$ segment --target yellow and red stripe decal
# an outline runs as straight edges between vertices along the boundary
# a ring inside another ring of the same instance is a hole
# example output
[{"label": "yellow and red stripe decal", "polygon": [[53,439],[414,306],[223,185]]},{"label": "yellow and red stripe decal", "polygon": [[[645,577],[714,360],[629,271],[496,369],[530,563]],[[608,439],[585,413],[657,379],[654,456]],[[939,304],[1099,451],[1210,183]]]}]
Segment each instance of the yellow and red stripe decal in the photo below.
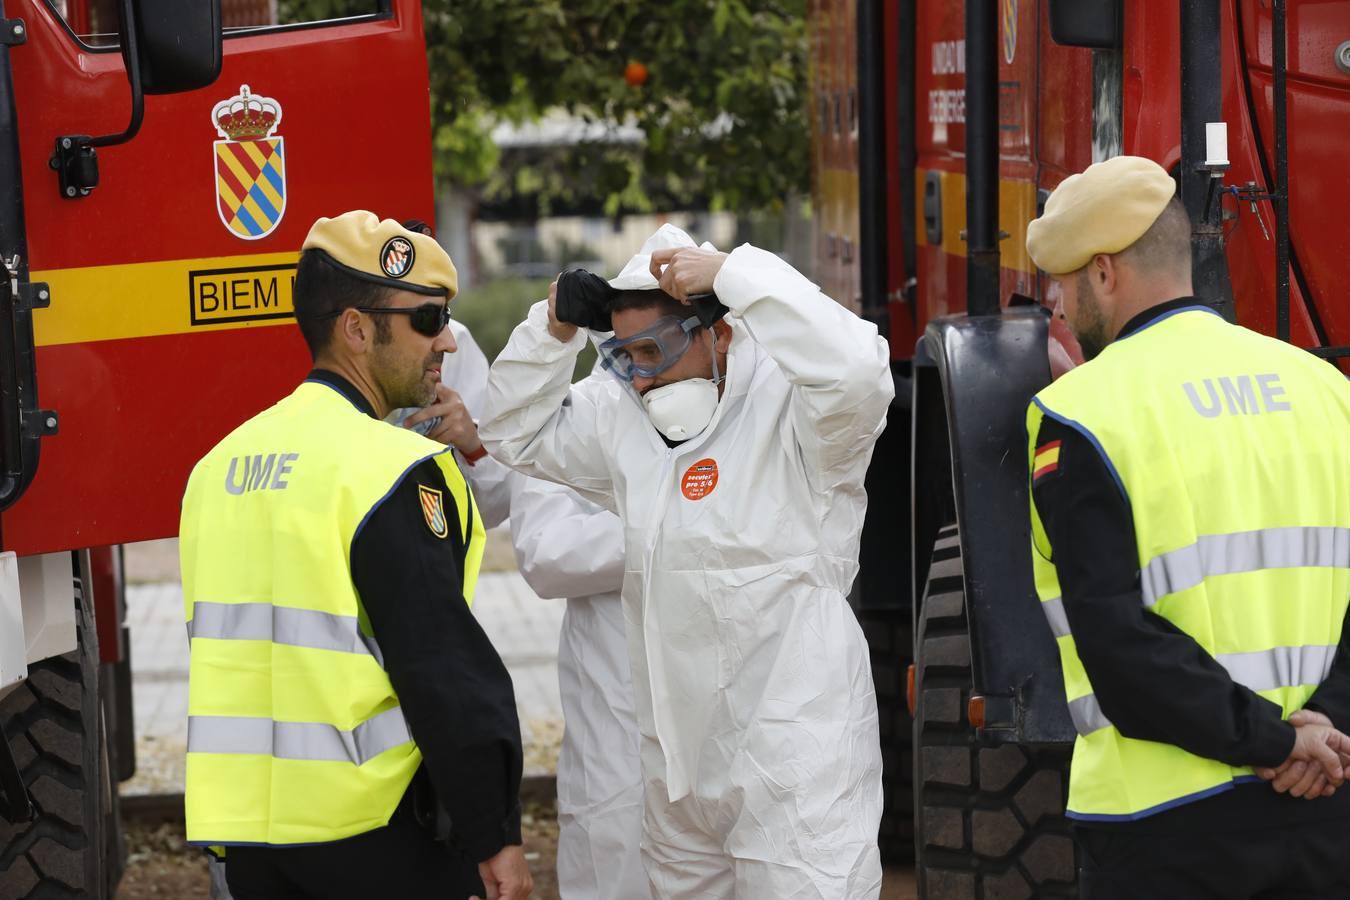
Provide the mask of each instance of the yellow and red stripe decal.
[{"label": "yellow and red stripe decal", "polygon": [[298,252],[285,252],[35,271],[30,278],[50,284],[52,300],[50,308],[35,311],[33,319],[37,347],[241,328],[293,324],[293,284]]},{"label": "yellow and red stripe decal", "polygon": [[1061,445],[1061,441],[1055,440],[1042,445],[1036,449],[1032,468],[1033,476],[1033,481],[1058,470]]}]

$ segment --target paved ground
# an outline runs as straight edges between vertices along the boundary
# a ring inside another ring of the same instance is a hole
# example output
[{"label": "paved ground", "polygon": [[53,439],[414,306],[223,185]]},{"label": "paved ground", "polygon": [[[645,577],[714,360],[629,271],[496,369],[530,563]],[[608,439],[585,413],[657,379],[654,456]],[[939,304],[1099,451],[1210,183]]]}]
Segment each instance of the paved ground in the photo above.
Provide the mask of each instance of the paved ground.
[{"label": "paved ground", "polygon": [[[186,734],[188,653],[181,588],[178,581],[177,544],[172,539],[127,547],[128,615],[132,635],[133,695],[139,771],[134,779],[123,785],[123,794],[181,793]],[[556,651],[564,604],[537,598],[517,572],[507,569],[511,557],[500,554],[502,532],[494,531],[491,537],[496,553],[489,559],[480,580],[475,599],[474,612],[503,657],[513,679],[525,741],[526,774],[552,774],[556,769],[557,749],[562,737],[562,721],[556,671]]]},{"label": "paved ground", "polygon": [[[130,819],[127,830],[128,865],[116,896],[118,900],[209,900],[209,882],[205,855],[198,849],[185,844],[180,821],[151,816]],[[522,815],[522,834],[526,859],[536,886],[530,900],[559,900],[554,863],[557,845],[556,814],[552,804],[527,804]],[[909,900],[910,894],[897,895],[896,900]]]}]

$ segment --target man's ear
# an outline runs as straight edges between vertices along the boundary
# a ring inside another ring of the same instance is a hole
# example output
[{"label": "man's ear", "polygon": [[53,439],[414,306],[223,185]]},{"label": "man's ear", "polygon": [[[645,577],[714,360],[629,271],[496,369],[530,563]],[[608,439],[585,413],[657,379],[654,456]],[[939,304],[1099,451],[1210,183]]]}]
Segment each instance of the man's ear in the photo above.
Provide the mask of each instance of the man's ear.
[{"label": "man's ear", "polygon": [[732,337],[732,328],[724,319],[720,319],[713,324],[712,328],[714,336],[714,349],[718,352],[724,353],[728,351]]},{"label": "man's ear", "polygon": [[373,339],[373,323],[362,317],[360,313],[352,307],[343,310],[337,318],[335,329],[335,339],[341,342],[349,353],[359,355],[366,351]]},{"label": "man's ear", "polygon": [[1089,276],[1101,293],[1106,294],[1112,293],[1117,287],[1120,273],[1117,259],[1114,255],[1102,254],[1096,254],[1089,266]]}]

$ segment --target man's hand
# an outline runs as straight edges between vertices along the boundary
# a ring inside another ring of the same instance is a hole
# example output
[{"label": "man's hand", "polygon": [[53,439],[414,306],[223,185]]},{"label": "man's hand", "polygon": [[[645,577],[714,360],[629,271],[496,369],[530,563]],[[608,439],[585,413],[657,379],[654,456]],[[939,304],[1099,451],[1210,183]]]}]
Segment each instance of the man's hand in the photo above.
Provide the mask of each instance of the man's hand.
[{"label": "man's hand", "polygon": [[1296,742],[1288,760],[1276,769],[1256,768],[1256,775],[1270,782],[1277,792],[1289,792],[1292,796],[1310,799],[1332,795],[1343,782],[1345,767],[1350,761],[1350,738],[1335,729],[1327,717],[1312,710],[1298,710],[1290,716],[1289,721],[1296,729]]},{"label": "man's hand", "polygon": [[441,443],[453,446],[462,454],[469,455],[476,453],[482,445],[478,437],[477,428],[458,392],[443,384],[437,384],[436,389],[436,399],[432,404],[409,416],[404,423],[404,427],[410,428],[421,422],[437,417],[441,420],[426,436]]},{"label": "man's hand", "polygon": [[474,897],[470,900],[522,900],[532,893],[533,883],[524,855],[523,847],[519,845],[508,845],[492,858],[479,863],[479,873],[486,889],[486,898]]},{"label": "man's hand", "polygon": [[669,248],[652,252],[650,264],[651,275],[657,279],[662,290],[679,301],[687,303],[689,297],[712,292],[716,277],[726,260],[729,254],[700,248]]},{"label": "man's hand", "polygon": [[548,295],[548,311],[549,319],[548,330],[551,335],[561,342],[566,343],[574,337],[578,329],[576,325],[561,321],[557,315],[557,293],[558,283],[556,279],[550,285]]},{"label": "man's hand", "polygon": [[[1271,782],[1274,789],[1281,793],[1289,792],[1296,796],[1305,796],[1310,799],[1320,796],[1331,796],[1336,788],[1328,783],[1324,772],[1319,764],[1296,759],[1292,755],[1281,766],[1274,768],[1256,767],[1255,773],[1264,780]],[[1312,724],[1330,726],[1331,722],[1326,716],[1311,710],[1297,710],[1287,720],[1296,727]]]}]

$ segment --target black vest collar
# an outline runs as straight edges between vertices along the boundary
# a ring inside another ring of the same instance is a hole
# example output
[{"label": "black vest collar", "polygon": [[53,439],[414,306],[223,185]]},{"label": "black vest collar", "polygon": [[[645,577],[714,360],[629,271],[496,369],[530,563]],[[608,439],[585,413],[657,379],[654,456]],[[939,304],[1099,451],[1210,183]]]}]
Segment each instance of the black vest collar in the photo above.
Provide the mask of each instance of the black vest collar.
[{"label": "black vest collar", "polygon": [[329,370],[316,368],[306,376],[305,381],[322,384],[333,389],[345,397],[359,410],[372,418],[376,418],[375,412],[372,406],[363,394],[349,381],[342,376]]}]

